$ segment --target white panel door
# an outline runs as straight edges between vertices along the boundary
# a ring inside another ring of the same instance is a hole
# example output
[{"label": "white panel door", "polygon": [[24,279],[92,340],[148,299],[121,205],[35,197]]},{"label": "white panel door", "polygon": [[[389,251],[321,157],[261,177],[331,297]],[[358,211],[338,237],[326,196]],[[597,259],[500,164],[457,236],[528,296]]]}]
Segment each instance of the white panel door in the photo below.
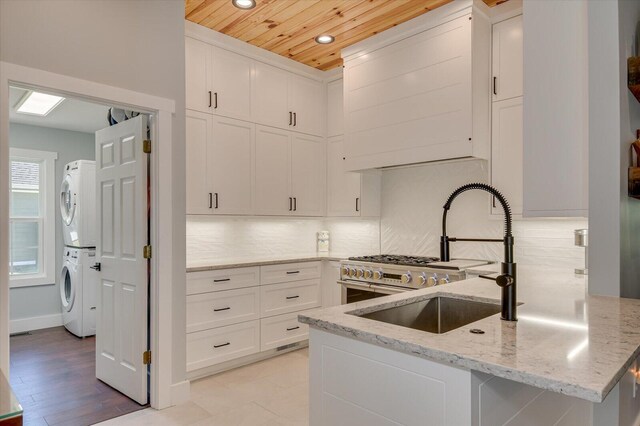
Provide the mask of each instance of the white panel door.
[{"label": "white panel door", "polygon": [[290,161],[290,132],[262,126],[256,126],[256,145],[255,190],[256,210],[257,214],[274,215],[290,215],[292,210],[292,197],[290,191],[291,182]]},{"label": "white panel door", "polygon": [[213,47],[212,72],[213,110],[215,114],[245,120],[252,120],[251,93],[253,61],[246,57],[215,47]]},{"label": "white panel door", "polygon": [[331,137],[343,134],[344,132],[343,126],[344,122],[343,91],[344,87],[343,80],[341,79],[328,83],[327,88],[327,136]]},{"label": "white panel door", "polygon": [[494,80],[493,95],[493,101],[497,101],[517,97],[523,95],[523,39],[522,16],[520,15],[493,25],[492,67]]},{"label": "white panel door", "polygon": [[344,140],[343,136],[337,136],[328,139],[327,152],[328,150],[327,159],[328,163],[327,172],[327,216],[360,216],[361,208],[361,175],[358,173],[345,171],[344,164]]},{"label": "white panel door", "polygon": [[148,261],[143,256],[143,248],[148,242],[148,205],[147,158],[143,151],[143,142],[147,133],[147,119],[143,115],[96,132],[96,198],[98,235],[95,260],[101,264],[97,296],[96,341],[96,377],[141,404],[146,404],[148,399],[147,378],[147,367],[143,362],[143,354],[148,348],[148,324],[147,320],[148,298]]},{"label": "white panel door", "polygon": [[301,216],[323,216],[325,212],[326,180],[326,143],[324,138],[293,133],[291,141],[291,196],[294,197],[293,214]]},{"label": "white panel door", "polygon": [[207,162],[213,195],[213,212],[217,214],[253,214],[254,163],[255,159],[255,128],[253,123],[221,117],[214,117],[213,124],[212,138],[206,152],[208,157]]},{"label": "white panel door", "polygon": [[287,92],[288,88],[288,72],[279,69],[259,62],[255,62],[253,97],[255,120],[258,123],[285,129],[289,128],[292,118],[289,113]]},{"label": "white panel door", "polygon": [[323,129],[325,121],[324,95],[323,84],[308,78],[290,74],[289,81],[288,98],[289,109],[294,113],[292,126],[292,130],[309,134],[321,136],[324,134]]},{"label": "white panel door", "polygon": [[[509,202],[513,214],[520,216],[523,212],[523,106],[522,96],[502,101],[493,103],[492,114],[492,141],[491,174],[492,185],[502,192]],[[492,200],[492,214],[502,215],[503,211],[499,204]]]},{"label": "white panel door", "polygon": [[212,125],[213,116],[207,113],[187,110],[186,117],[186,214],[210,214],[213,212],[212,207],[213,203],[212,199],[213,195],[207,181],[207,154],[208,144],[211,139]]},{"label": "white panel door", "polygon": [[210,90],[211,82],[211,46],[203,42],[187,37],[185,39],[185,50],[186,108],[189,109],[204,112],[211,112],[211,94]]}]

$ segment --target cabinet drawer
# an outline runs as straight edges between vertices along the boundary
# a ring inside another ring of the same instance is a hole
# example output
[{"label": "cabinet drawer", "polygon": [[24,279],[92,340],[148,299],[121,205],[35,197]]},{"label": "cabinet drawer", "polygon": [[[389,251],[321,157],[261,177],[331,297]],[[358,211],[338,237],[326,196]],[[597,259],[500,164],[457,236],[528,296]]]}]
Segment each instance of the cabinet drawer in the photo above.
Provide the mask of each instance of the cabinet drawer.
[{"label": "cabinet drawer", "polygon": [[187,288],[186,293],[187,295],[211,292],[215,291],[235,289],[259,285],[260,267],[250,267],[246,268],[239,268],[210,271],[187,273]]},{"label": "cabinet drawer", "polygon": [[187,333],[253,320],[259,319],[259,305],[260,296],[259,287],[252,287],[240,289],[192,295],[187,296]]},{"label": "cabinet drawer", "polygon": [[261,311],[261,317],[267,317],[287,313],[308,309],[320,306],[321,301],[320,290],[320,279],[314,279],[289,283],[273,284],[260,287]]},{"label": "cabinet drawer", "polygon": [[321,262],[313,261],[315,262],[302,262],[262,266],[261,269],[261,284],[270,284],[297,281],[306,280],[314,278],[319,278],[321,275]]},{"label": "cabinet drawer", "polygon": [[308,324],[303,324],[298,322],[298,315],[300,312],[291,313],[267,318],[261,320],[261,350],[264,351],[300,341],[308,339]]},{"label": "cabinet drawer", "polygon": [[202,331],[187,334],[186,342],[187,367],[187,371],[191,371],[255,353],[259,352],[260,348],[260,322],[256,320],[243,323]]}]

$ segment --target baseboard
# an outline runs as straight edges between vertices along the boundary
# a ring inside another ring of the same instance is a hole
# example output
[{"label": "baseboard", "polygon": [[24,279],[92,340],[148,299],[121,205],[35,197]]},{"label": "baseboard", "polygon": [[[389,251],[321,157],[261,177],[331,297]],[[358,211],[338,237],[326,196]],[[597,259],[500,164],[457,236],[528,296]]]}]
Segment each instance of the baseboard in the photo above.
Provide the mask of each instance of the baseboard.
[{"label": "baseboard", "polygon": [[171,385],[171,405],[173,406],[181,404],[190,400],[190,381],[186,380],[181,382]]},{"label": "baseboard", "polygon": [[61,312],[60,314],[56,314],[25,318],[10,320],[10,333],[20,333],[30,331],[55,327],[63,325],[63,320]]}]

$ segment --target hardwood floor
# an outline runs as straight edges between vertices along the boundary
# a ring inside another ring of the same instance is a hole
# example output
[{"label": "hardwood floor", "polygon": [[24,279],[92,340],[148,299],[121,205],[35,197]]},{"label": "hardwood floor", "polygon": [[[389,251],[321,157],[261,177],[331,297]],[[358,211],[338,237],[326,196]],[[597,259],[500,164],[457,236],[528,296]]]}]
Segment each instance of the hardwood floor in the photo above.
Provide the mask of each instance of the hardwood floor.
[{"label": "hardwood floor", "polygon": [[89,425],[136,411],[145,408],[97,379],[95,375],[95,338],[91,337],[83,339],[77,338],[62,327],[34,331],[27,335],[19,335],[11,337],[10,379],[12,387],[24,410],[24,426],[54,425],[77,426]]}]

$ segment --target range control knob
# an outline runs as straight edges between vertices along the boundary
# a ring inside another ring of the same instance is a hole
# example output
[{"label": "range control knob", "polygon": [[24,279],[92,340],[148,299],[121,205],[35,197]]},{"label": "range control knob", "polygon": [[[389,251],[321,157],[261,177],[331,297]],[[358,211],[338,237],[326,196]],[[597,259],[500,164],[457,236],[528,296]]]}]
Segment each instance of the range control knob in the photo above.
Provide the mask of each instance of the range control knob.
[{"label": "range control knob", "polygon": [[356,277],[358,278],[362,278],[364,276],[364,272],[363,269],[357,269],[356,272]]},{"label": "range control knob", "polygon": [[406,272],[408,273],[402,274],[401,278],[401,282],[405,284],[407,284],[411,282],[412,278],[410,272]]},{"label": "range control knob", "polygon": [[427,278],[427,286],[430,287],[434,286],[438,284],[437,276],[438,275],[434,274],[433,275]]},{"label": "range control knob", "polygon": [[373,272],[373,277],[375,280],[379,280],[382,279],[383,274],[382,271],[378,270]]},{"label": "range control knob", "polygon": [[349,267],[345,265],[341,267],[341,274],[342,276],[346,276],[349,275]]},{"label": "range control knob", "polygon": [[425,273],[421,273],[418,277],[419,284],[420,286],[424,286],[427,282],[427,278]]},{"label": "range control knob", "polygon": [[371,270],[368,269],[364,271],[364,278],[366,279],[370,279],[372,277],[373,273]]},{"label": "range control knob", "polygon": [[450,282],[449,277],[447,274],[446,276],[441,278],[438,280],[438,284],[441,285],[446,284]]},{"label": "range control knob", "polygon": [[356,269],[354,268],[349,268],[349,277],[355,277],[356,275]]}]

